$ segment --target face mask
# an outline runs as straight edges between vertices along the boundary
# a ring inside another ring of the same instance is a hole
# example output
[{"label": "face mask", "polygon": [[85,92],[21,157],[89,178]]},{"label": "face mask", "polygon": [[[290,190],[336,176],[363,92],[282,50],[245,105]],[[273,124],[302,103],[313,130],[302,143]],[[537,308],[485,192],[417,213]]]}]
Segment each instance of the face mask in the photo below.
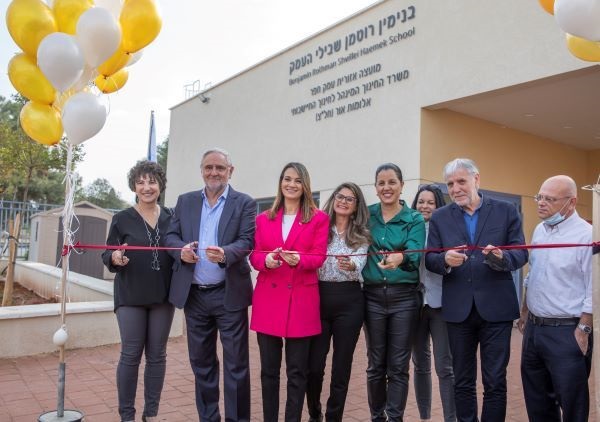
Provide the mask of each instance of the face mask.
[{"label": "face mask", "polygon": [[570,197],[561,208],[561,209],[551,216],[543,220],[545,224],[549,225],[550,226],[554,226],[560,223],[565,220],[566,216],[561,214],[561,213],[570,200]]}]

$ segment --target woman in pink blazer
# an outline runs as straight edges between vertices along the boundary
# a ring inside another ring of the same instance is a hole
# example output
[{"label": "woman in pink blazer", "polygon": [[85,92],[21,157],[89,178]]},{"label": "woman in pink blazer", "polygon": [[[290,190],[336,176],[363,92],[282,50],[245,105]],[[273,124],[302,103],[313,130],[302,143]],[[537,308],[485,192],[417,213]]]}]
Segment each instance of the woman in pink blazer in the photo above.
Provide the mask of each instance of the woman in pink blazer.
[{"label": "woman in pink blazer", "polygon": [[320,333],[319,292],[317,270],[325,262],[328,238],[328,216],[318,209],[312,198],[309,175],[304,165],[292,162],[284,167],[279,178],[278,193],[271,209],[257,216],[254,252],[250,256],[251,265],[259,272],[253,298],[251,329],[256,331],[260,354],[264,422],[278,421],[279,405],[280,371],[284,338],[287,376],[287,396],[285,412],[285,422],[300,421],[301,417],[307,378],[310,337]]}]

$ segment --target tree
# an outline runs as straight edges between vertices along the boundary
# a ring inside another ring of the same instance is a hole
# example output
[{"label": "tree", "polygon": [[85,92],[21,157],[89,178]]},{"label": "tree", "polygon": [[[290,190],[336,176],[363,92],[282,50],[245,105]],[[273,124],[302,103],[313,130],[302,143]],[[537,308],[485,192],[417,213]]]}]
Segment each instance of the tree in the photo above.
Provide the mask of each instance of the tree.
[{"label": "tree", "polygon": [[[21,95],[14,95],[10,101],[0,95],[0,195],[14,197],[24,202],[30,199],[40,202],[46,202],[44,197],[37,191],[35,196],[30,195],[30,188],[38,182],[44,180],[47,189],[57,191],[62,184],[66,169],[67,142],[64,138],[57,146],[49,147],[39,144],[27,136],[21,128],[19,122],[19,113],[26,101]],[[72,170],[83,158],[82,146],[74,146],[73,151],[73,157]],[[55,186],[50,189],[49,182],[54,181]]]},{"label": "tree", "polygon": [[121,199],[108,180],[103,178],[99,178],[76,193],[76,201],[86,200],[100,207],[107,209],[123,209],[129,206],[129,204]]},{"label": "tree", "polygon": [[166,174],[167,168],[168,146],[169,141],[169,137],[167,137],[161,144],[157,146],[157,160],[158,164],[162,167]]}]

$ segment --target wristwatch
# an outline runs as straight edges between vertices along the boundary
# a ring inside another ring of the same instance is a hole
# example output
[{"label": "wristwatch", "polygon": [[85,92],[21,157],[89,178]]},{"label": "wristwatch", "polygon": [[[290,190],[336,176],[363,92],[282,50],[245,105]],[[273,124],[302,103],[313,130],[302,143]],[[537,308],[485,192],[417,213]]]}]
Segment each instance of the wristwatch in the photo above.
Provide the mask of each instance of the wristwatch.
[{"label": "wristwatch", "polygon": [[592,328],[589,326],[582,323],[579,323],[577,327],[580,330],[587,334],[593,333],[592,332]]}]

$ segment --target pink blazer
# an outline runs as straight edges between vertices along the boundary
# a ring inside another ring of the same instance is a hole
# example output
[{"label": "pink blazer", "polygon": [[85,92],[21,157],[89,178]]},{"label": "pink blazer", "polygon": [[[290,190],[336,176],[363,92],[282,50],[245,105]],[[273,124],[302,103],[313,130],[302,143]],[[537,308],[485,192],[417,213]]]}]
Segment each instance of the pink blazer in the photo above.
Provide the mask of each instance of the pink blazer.
[{"label": "pink blazer", "polygon": [[[269,219],[266,212],[257,216],[254,251],[250,256],[250,262],[259,273],[253,297],[252,315],[250,328],[258,332],[280,337],[305,337],[320,334],[321,328],[319,306],[319,293],[317,269],[323,264],[326,258],[329,222],[328,216],[318,209],[309,223],[301,223],[301,214],[297,215],[286,241],[283,241],[282,228],[283,211],[281,209],[274,220]],[[283,259],[281,266],[275,269],[268,269],[265,264],[266,254],[279,247],[285,250],[292,250],[300,252],[300,261],[296,267],[290,267]],[[307,255],[302,252],[316,254]]]}]

